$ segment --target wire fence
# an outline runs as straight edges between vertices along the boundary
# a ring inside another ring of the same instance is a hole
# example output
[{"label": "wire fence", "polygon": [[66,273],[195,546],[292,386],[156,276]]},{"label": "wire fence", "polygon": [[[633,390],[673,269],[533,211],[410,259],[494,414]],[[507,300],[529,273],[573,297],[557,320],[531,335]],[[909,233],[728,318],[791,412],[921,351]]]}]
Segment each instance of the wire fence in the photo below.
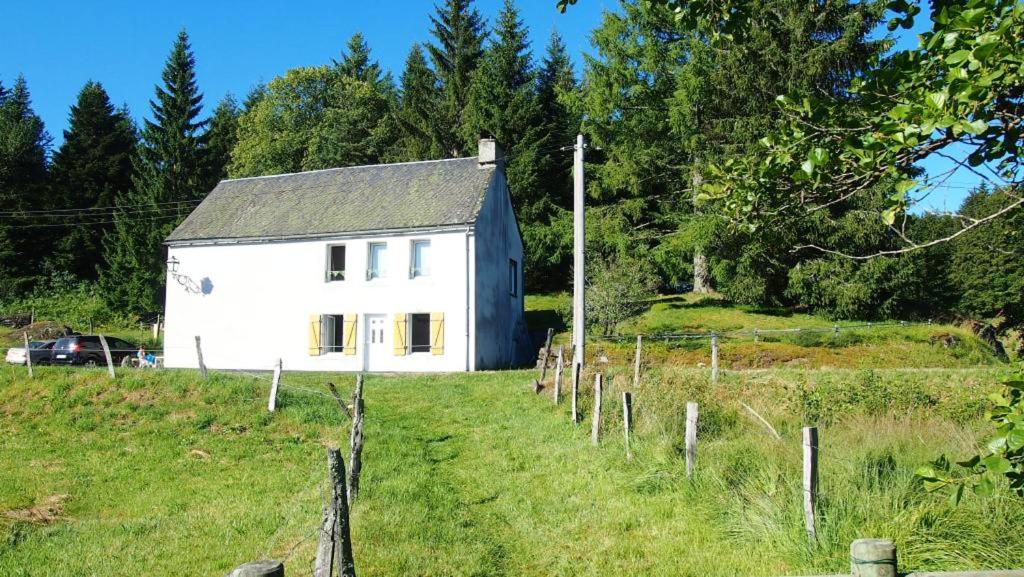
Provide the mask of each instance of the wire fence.
[{"label": "wire fence", "polygon": [[749,338],[757,339],[762,336],[786,334],[830,334],[837,335],[844,331],[864,329],[903,328],[918,326],[934,326],[931,320],[924,322],[898,321],[870,322],[851,324],[835,324],[830,327],[796,327],[780,329],[762,329],[756,328],[735,330],[680,333],[657,333],[626,335],[613,335],[596,337],[588,340],[599,342],[622,342],[635,341],[638,336],[650,341],[663,341],[695,339],[728,338],[732,339]]}]

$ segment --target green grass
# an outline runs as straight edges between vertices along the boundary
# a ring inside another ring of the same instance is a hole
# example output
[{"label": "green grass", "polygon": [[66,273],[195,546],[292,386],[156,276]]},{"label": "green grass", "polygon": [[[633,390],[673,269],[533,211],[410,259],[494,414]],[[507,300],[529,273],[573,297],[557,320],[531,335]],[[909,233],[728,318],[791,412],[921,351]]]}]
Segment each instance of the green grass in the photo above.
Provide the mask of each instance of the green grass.
[{"label": "green grass", "polygon": [[[356,564],[363,575],[775,575],[846,571],[849,541],[862,535],[895,538],[905,569],[953,569],[1024,566],[1023,502],[1002,492],[989,501],[972,497],[955,509],[942,496],[925,493],[912,477],[912,469],[943,452],[962,457],[975,449],[985,430],[982,399],[994,386],[998,371],[803,371],[725,372],[719,385],[710,387],[704,371],[653,368],[634,392],[638,426],[632,462],[623,455],[618,400],[628,369],[609,369],[604,440],[599,448],[589,446],[589,425],[571,425],[567,408],[528,390],[532,372],[366,377],[366,444],[361,497],[352,511]],[[52,495],[68,494],[63,517],[47,525],[0,519],[0,575],[221,575],[242,562],[264,557],[288,558],[289,575],[305,575],[314,552],[325,468],[324,445],[345,443],[347,428],[331,398],[283,387],[277,414],[266,413],[267,379],[215,373],[207,382],[186,371],[125,371],[111,384],[100,370],[41,369],[31,382],[21,368],[0,370],[0,512],[28,508]],[[822,427],[820,546],[809,548],[802,530],[799,427],[808,422]],[[688,399],[701,402],[700,443],[696,479],[687,482],[681,455],[683,406]],[[327,379],[350,391],[351,376],[285,373],[284,384],[323,391]],[[777,426],[784,440],[770,438],[742,412],[740,400],[752,405]],[[589,412],[592,399],[584,394],[582,408]]]},{"label": "green grass", "polygon": [[[786,368],[960,368],[1000,364],[989,347],[968,330],[950,325],[923,325],[862,327],[863,321],[836,323],[820,317],[781,309],[765,310],[730,304],[719,297],[689,294],[661,297],[652,302],[648,311],[615,327],[617,335],[648,335],[647,355],[659,365],[694,368],[710,362],[709,339],[659,340],[656,334],[719,333],[804,329],[816,329],[808,332],[764,333],[756,343],[750,335],[720,338],[720,367],[737,369]],[[568,344],[570,337],[563,318],[569,307],[571,295],[563,294],[526,296],[527,320],[533,330],[541,331],[549,327],[557,328],[556,344]],[[595,342],[588,349],[588,356],[606,355],[613,363],[625,363],[632,356],[634,343],[601,339],[591,334]],[[838,337],[831,332],[837,323],[841,329]]]}]

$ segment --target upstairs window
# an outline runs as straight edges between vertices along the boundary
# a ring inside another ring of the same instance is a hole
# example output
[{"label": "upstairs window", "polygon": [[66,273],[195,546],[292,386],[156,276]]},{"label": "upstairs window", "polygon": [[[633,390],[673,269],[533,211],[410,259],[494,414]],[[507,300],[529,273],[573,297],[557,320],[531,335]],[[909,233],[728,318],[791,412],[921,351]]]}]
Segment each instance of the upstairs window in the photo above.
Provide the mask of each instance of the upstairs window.
[{"label": "upstairs window", "polygon": [[518,263],[514,259],[510,259],[508,273],[509,291],[510,295],[514,297],[518,296],[518,281],[519,277],[518,270]]},{"label": "upstairs window", "polygon": [[429,276],[430,272],[430,262],[429,258],[430,254],[430,240],[413,240],[410,263],[410,278]]},{"label": "upstairs window", "polygon": [[327,281],[338,281],[345,280],[346,256],[346,249],[345,245],[333,245],[328,247],[328,260]]},{"label": "upstairs window", "polygon": [[410,353],[427,352],[431,352],[431,340],[430,336],[431,314],[410,314]]},{"label": "upstairs window", "polygon": [[385,271],[384,267],[385,263],[386,243],[370,243],[368,251],[367,275],[367,280],[381,278],[385,276]]}]

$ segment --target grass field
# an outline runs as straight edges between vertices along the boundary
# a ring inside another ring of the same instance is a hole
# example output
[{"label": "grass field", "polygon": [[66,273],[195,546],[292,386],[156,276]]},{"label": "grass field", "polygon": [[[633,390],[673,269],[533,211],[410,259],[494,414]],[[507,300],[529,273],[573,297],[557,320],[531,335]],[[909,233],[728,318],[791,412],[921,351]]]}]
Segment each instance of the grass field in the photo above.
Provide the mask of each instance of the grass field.
[{"label": "grass field", "polygon": [[[652,368],[635,392],[638,431],[632,462],[623,456],[618,397],[626,377],[609,370],[604,441],[591,448],[587,425],[571,425],[566,402],[554,407],[547,390],[537,397],[526,386],[535,373],[523,371],[425,376],[368,376],[366,387],[366,440],[361,498],[352,511],[357,568],[362,575],[780,575],[846,571],[849,541],[862,535],[895,538],[906,570],[1024,566],[1023,502],[1003,492],[986,501],[969,496],[960,507],[951,507],[943,496],[925,493],[912,477],[913,468],[943,452],[960,457],[974,450],[987,427],[981,416],[984,394],[994,389],[999,370],[867,371],[848,370],[725,372],[719,385],[710,386],[703,370]],[[289,575],[306,575],[313,555],[325,473],[324,445],[345,443],[347,427],[332,400],[322,395],[327,379],[350,391],[352,377],[286,373],[277,414],[266,413],[266,376],[213,374],[207,382],[186,371],[123,371],[112,384],[101,370],[40,369],[31,382],[22,368],[0,368],[0,576],[222,575],[241,562],[266,557],[288,558]],[[821,426],[821,545],[809,547],[801,524],[799,427],[809,422]],[[700,446],[695,480],[687,482],[681,457],[682,407],[687,399],[701,402]],[[781,431],[782,442],[768,436],[742,412],[739,401],[753,405]]]},{"label": "grass field", "polygon": [[[802,333],[764,333],[756,343],[750,335],[720,338],[720,364],[723,368],[746,369],[797,367],[808,368],[949,368],[999,364],[990,348],[966,329],[944,324],[926,325],[863,327],[863,321],[834,322],[812,315],[783,310],[764,310],[730,304],[720,298],[688,294],[662,297],[654,301],[646,312],[615,327],[617,335],[648,335],[646,353],[654,364],[693,368],[710,362],[709,339],[661,340],[652,335],[664,334],[753,331],[813,329]],[[570,294],[526,296],[527,320],[536,332],[551,327],[557,330],[555,344],[569,344],[570,335],[563,319],[570,309]],[[599,339],[588,349],[588,357],[604,355],[614,363],[627,362],[633,353],[634,343]],[[841,328],[837,338],[831,332],[835,324]]]}]

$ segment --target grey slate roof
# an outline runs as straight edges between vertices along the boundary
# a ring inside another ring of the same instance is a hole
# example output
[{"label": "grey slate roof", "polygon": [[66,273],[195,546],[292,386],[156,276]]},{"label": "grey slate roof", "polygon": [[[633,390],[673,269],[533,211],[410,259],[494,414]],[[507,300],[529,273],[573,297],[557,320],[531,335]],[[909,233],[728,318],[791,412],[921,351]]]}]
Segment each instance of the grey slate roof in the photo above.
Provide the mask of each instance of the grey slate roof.
[{"label": "grey slate roof", "polygon": [[246,178],[221,181],[207,197],[167,238],[168,243],[218,239],[255,239],[309,236],[467,224],[475,222],[494,173],[494,168],[479,168],[476,157],[447,160],[341,168],[274,176]]}]

